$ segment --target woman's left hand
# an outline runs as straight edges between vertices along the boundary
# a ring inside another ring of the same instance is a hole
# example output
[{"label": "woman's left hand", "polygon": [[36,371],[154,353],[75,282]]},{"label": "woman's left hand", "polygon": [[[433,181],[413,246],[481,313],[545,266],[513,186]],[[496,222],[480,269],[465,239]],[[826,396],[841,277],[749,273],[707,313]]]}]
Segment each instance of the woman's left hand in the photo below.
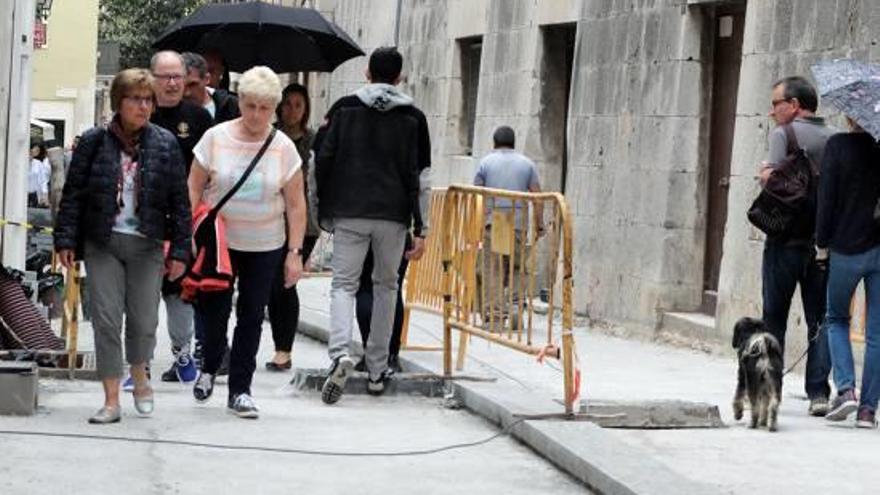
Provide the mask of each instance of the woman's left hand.
[{"label": "woman's left hand", "polygon": [[284,288],[289,288],[295,285],[300,279],[303,273],[302,258],[299,253],[289,252],[286,257],[284,268],[285,278]]},{"label": "woman's left hand", "polygon": [[172,259],[168,259],[165,264],[166,266],[166,271],[168,280],[173,281],[177,280],[184,275],[186,269],[186,265],[181,261]]}]

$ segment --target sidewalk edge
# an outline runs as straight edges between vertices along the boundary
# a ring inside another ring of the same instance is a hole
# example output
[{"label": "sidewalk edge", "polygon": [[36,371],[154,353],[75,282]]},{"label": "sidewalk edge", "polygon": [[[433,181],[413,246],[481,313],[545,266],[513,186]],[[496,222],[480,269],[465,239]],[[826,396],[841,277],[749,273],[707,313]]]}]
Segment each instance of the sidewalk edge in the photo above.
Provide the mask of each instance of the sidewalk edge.
[{"label": "sidewalk edge", "polygon": [[[705,495],[719,493],[711,487],[686,478],[673,471],[639,448],[623,442],[592,423],[557,421],[523,421],[511,427],[510,434],[556,466],[601,495],[646,495],[650,494]],[[517,420],[515,407],[493,394],[479,389],[480,385],[461,382],[451,382],[456,396],[460,398],[467,409],[489,421],[502,427],[508,427]],[[328,341],[329,333],[326,328],[303,320],[302,315],[297,332],[324,343]],[[401,363],[408,369],[429,373],[434,371],[401,356]],[[578,428],[577,443],[566,429],[576,424]]]}]

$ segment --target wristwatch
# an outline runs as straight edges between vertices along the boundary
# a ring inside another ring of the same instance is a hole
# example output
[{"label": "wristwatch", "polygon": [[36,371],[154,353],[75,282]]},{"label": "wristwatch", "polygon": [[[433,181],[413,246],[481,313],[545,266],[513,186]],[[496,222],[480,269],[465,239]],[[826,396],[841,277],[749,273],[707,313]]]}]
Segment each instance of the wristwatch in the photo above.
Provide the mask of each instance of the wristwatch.
[{"label": "wristwatch", "polygon": [[302,249],[298,247],[289,247],[288,250],[288,252],[301,255],[302,253]]}]

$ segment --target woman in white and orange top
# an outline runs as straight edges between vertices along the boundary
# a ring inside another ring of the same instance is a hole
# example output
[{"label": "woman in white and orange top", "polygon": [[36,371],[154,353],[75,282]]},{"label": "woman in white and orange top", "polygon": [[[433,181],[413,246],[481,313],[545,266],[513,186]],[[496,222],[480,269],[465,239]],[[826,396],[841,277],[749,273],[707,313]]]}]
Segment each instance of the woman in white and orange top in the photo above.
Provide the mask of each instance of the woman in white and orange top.
[{"label": "woman in white and orange top", "polygon": [[[295,285],[302,273],[301,253],[306,221],[306,209],[300,157],[293,142],[282,133],[276,133],[266,151],[242,186],[219,212],[225,223],[227,240],[234,274],[238,281],[237,318],[230,358],[228,409],[240,417],[255,418],[259,415],[250,390],[260,338],[262,321],[273,278],[283,262],[285,273],[285,286]],[[271,120],[281,96],[281,87],[277,76],[267,67],[254,67],[243,74],[238,86],[241,117],[218,125],[207,131],[194,149],[195,156],[189,179],[189,193],[194,212],[202,201],[213,206],[230,190],[247,168],[271,132]],[[212,395],[215,376],[224,353],[233,289],[220,292],[200,294],[195,307],[205,327],[204,362],[193,392],[197,401],[204,402]]]}]

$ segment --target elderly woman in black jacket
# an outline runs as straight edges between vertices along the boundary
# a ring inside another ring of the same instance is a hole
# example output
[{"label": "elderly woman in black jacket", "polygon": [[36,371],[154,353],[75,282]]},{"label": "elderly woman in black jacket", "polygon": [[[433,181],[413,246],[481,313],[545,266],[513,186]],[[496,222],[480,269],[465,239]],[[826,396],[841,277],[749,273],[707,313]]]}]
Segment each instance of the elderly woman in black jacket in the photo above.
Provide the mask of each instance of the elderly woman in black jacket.
[{"label": "elderly woman in black jacket", "polygon": [[[127,69],[116,75],[111,86],[111,103],[115,114],[108,128],[94,128],[83,135],[73,155],[59,208],[54,236],[54,244],[62,265],[69,268],[81,249],[89,276],[92,323],[95,335],[97,370],[105,391],[105,405],[88,420],[94,424],[115,423],[121,419],[119,398],[120,380],[123,373],[121,327],[125,315],[125,355],[135,382],[134,405],[140,415],[150,415],[153,410],[153,395],[146,368],[153,354],[158,316],[158,303],[163,273],[167,272],[172,280],[183,275],[190,248],[190,206],[187,191],[185,165],[175,137],[167,131],[148,122],[155,104],[150,73],[143,69]],[[171,240],[166,254],[162,246],[165,239]]]}]

